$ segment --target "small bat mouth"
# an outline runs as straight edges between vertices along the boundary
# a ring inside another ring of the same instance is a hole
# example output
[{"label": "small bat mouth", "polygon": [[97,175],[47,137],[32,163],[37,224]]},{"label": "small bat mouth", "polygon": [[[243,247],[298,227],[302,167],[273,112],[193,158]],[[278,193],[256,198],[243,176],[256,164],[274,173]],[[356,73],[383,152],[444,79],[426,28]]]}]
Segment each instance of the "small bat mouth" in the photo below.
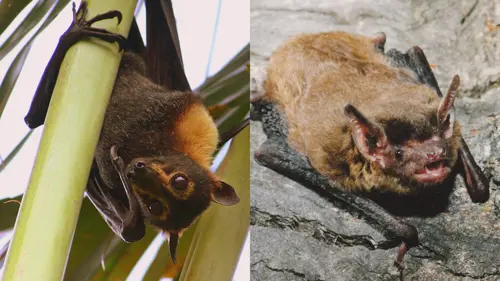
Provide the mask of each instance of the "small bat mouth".
[{"label": "small bat mouth", "polygon": [[428,164],[422,169],[415,173],[414,177],[418,182],[425,183],[437,183],[441,182],[446,178],[450,171],[450,168],[446,164],[446,160],[440,159],[442,160],[435,161]]}]

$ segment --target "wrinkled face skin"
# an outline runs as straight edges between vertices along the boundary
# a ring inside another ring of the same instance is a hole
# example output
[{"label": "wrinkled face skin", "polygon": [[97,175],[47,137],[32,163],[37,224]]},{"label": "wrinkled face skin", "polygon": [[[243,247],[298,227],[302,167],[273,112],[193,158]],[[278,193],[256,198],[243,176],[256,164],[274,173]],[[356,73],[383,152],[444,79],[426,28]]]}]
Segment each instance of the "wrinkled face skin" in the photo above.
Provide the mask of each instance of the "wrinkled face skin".
[{"label": "wrinkled face skin", "polygon": [[404,182],[408,182],[418,186],[433,185],[441,183],[447,178],[455,164],[457,159],[458,144],[460,136],[458,125],[454,120],[453,101],[459,85],[459,77],[455,76],[447,93],[435,109],[430,108],[425,115],[411,115],[411,111],[397,118],[386,120],[368,120],[354,105],[347,104],[344,109],[345,115],[349,118],[354,142],[358,150],[366,160],[379,167],[387,174],[395,176]]},{"label": "wrinkled face skin", "polygon": [[444,136],[434,135],[426,140],[408,140],[401,144],[394,145],[389,142],[384,150],[380,150],[381,156],[377,162],[386,173],[395,175],[405,181],[418,185],[433,185],[438,184],[445,180],[449,175],[457,160],[456,149],[452,143],[454,137],[445,138]]}]

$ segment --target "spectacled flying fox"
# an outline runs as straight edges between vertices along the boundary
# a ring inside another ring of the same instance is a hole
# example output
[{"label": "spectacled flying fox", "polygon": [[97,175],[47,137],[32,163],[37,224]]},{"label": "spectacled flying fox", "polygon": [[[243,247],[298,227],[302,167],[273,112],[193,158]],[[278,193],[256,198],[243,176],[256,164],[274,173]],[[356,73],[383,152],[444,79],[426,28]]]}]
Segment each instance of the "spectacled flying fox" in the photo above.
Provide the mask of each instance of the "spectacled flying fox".
[{"label": "spectacled flying fox", "polygon": [[[239,199],[233,187],[218,178],[210,169],[212,158],[219,144],[219,133],[213,120],[199,96],[190,90],[181,66],[182,73],[171,73],[171,80],[180,80],[178,89],[169,89],[152,81],[150,65],[140,55],[128,50],[132,43],[122,36],[105,30],[91,27],[93,23],[107,19],[117,18],[121,22],[121,12],[109,11],[86,21],[87,3],[83,0],[77,13],[73,4],[73,23],[61,37],[58,46],[45,71],[25,120],[30,128],[35,128],[43,124],[60,66],[67,50],[80,40],[91,37],[118,43],[121,49],[128,48],[123,56],[110,100],[106,112],[87,187],[87,194],[113,231],[126,242],[138,241],[145,236],[145,222],[149,222],[164,232],[169,238],[171,256],[175,262],[175,252],[179,237],[212,202],[228,206],[238,203]],[[153,5],[161,5],[159,1],[146,1],[147,9],[161,11]],[[163,29],[156,40],[166,40]],[[161,23],[168,28],[166,19]]]}]

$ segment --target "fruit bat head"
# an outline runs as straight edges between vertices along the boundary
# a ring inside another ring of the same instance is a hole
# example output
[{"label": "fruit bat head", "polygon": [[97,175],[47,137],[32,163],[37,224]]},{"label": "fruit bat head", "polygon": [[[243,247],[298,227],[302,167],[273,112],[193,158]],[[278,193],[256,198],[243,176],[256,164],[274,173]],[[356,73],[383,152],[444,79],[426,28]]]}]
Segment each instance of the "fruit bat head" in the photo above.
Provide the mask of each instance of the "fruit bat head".
[{"label": "fruit bat head", "polygon": [[233,188],[228,184],[220,180],[212,173],[203,168],[184,154],[179,153],[163,157],[153,158],[142,158],[134,159],[126,168],[126,176],[132,187],[133,192],[139,204],[144,219],[162,230],[169,238],[170,249],[172,258],[175,262],[175,252],[179,236],[208,208],[212,201],[222,205],[230,206],[239,202],[239,198]]}]

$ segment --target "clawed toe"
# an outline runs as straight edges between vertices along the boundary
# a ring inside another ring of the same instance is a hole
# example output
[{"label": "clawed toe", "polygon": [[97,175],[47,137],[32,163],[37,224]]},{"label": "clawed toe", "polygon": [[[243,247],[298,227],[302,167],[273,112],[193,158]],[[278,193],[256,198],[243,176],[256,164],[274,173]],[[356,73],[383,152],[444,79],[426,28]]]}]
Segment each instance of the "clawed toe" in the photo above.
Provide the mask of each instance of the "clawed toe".
[{"label": "clawed toe", "polygon": [[122,13],[116,10],[109,11],[105,13],[97,15],[91,19],[85,20],[88,10],[86,1],[82,1],[77,12],[75,9],[75,4],[73,1],[73,23],[65,34],[73,34],[73,36],[69,36],[69,38],[77,38],[79,39],[89,37],[95,37],[103,40],[110,43],[118,43],[120,50],[126,49],[127,45],[127,39],[122,35],[110,32],[104,29],[96,28],[91,27],[92,24],[103,20],[117,18],[119,25],[122,19]]}]

